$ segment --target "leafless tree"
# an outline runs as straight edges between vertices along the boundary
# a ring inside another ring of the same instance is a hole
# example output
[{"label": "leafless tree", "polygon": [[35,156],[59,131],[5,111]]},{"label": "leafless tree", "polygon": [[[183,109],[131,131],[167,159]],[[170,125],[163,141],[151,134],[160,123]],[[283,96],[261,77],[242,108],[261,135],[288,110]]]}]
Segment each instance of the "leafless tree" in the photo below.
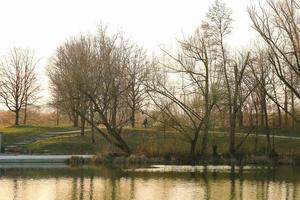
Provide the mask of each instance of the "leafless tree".
[{"label": "leafless tree", "polygon": [[[49,68],[49,75],[51,82],[60,92],[60,97],[66,102],[79,102],[79,106],[72,107],[72,110],[78,114],[80,118],[90,124],[95,131],[99,133],[110,143],[114,145],[126,153],[130,153],[130,149],[122,136],[123,127],[129,123],[131,118],[131,113],[128,104],[129,95],[132,83],[128,77],[130,77],[129,69],[133,61],[134,55],[132,49],[133,45],[120,34],[109,35],[104,28],[100,28],[97,35],[83,36],[74,39],[65,43],[58,51],[56,55],[54,64]],[[106,130],[101,129],[98,125],[104,126]]]},{"label": "leafless tree", "polygon": [[147,57],[146,52],[142,49],[135,46],[131,48],[131,54],[129,59],[127,71],[128,71],[128,81],[130,85],[128,92],[128,106],[130,107],[131,111],[131,127],[134,128],[136,123],[136,114],[139,110],[140,112],[142,108],[146,103],[146,94],[144,85],[143,83],[148,80],[147,79],[150,75],[151,70],[149,69],[150,63]]},{"label": "leafless tree", "polygon": [[27,106],[34,103],[38,98],[39,86],[37,82],[37,76],[35,71],[36,63],[33,52],[29,50],[23,49],[14,48],[2,59],[1,64],[1,75],[0,96],[9,110],[15,113],[15,125],[18,126],[19,125],[20,111],[23,107],[25,110],[24,123],[26,123],[27,115]]},{"label": "leafless tree", "polygon": [[[76,126],[80,117],[81,136],[84,136],[85,129],[85,125],[86,121],[83,115],[87,116],[89,104],[87,100],[84,96],[79,90],[82,84],[84,84],[80,74],[76,73],[82,69],[80,68],[85,68],[89,65],[90,61],[90,52],[91,48],[90,39],[85,39],[82,35],[78,40],[74,39],[70,40],[60,47],[58,48],[56,56],[52,59],[51,70],[49,70],[49,76],[52,86],[52,91],[59,100],[62,107],[67,111],[75,126]],[[82,114],[79,118],[79,111]]]},{"label": "leafless tree", "polygon": [[168,123],[167,125],[175,129],[185,136],[185,140],[189,142],[190,146],[190,154],[194,159],[196,155],[197,142],[201,131],[203,130],[202,144],[200,152],[203,157],[207,154],[208,141],[208,137],[210,126],[210,119],[211,113],[218,99],[218,97],[220,78],[217,72],[215,58],[215,48],[212,36],[208,30],[207,23],[203,23],[201,27],[197,29],[192,36],[179,42],[181,49],[176,57],[165,51],[165,52],[172,62],[164,63],[165,67],[169,74],[175,73],[177,76],[182,77],[182,84],[170,84],[170,82],[166,83],[159,75],[155,80],[154,86],[147,87],[151,97],[156,106],[164,113],[164,117],[169,118],[160,122],[164,123]]},{"label": "leafless tree", "polygon": [[216,0],[210,9],[207,15],[208,30],[210,31],[216,47],[217,53],[217,62],[219,62],[220,67],[219,71],[222,75],[226,93],[225,94],[227,105],[229,121],[229,134],[230,138],[229,143],[229,153],[234,156],[236,148],[235,141],[235,136],[237,120],[238,115],[242,116],[242,107],[245,100],[250,94],[252,90],[243,96],[242,93],[242,86],[244,78],[244,74],[249,60],[249,52],[245,55],[241,55],[236,59],[232,59],[226,46],[225,41],[227,35],[231,33],[231,24],[232,20],[231,15],[231,10],[227,8],[225,4],[217,0]]},{"label": "leafless tree", "polygon": [[[267,7],[265,8],[261,6],[259,10],[254,7],[249,7],[248,12],[253,24],[253,28],[257,31],[265,42],[268,48],[268,59],[274,71],[278,77],[296,98],[300,99],[299,87],[293,83],[293,79],[289,78],[292,72],[294,78],[300,78],[300,47],[299,26],[300,24],[298,11],[299,7],[297,1],[291,0],[266,0]],[[287,106],[282,106],[270,95],[268,95],[270,99],[288,114],[295,120],[296,116],[287,110]]]}]

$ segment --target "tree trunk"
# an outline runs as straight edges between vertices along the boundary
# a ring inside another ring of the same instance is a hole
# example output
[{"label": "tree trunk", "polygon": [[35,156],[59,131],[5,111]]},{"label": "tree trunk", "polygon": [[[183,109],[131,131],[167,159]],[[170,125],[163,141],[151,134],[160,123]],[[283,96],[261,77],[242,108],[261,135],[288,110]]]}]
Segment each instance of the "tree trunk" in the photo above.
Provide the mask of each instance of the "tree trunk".
[{"label": "tree trunk", "polygon": [[251,109],[249,112],[249,126],[251,127],[255,126],[254,125],[253,113]]},{"label": "tree trunk", "polygon": [[[294,97],[294,93],[291,89],[290,91],[291,99],[291,112],[294,117],[295,115],[295,106]],[[291,70],[291,85],[294,89],[294,76]],[[294,118],[290,119],[292,120],[292,128],[296,127],[295,126],[295,120]]]},{"label": "tree trunk", "polygon": [[260,105],[261,111],[260,116],[261,114],[260,118],[261,116],[260,120],[261,120],[260,124],[261,126],[261,130],[263,130],[265,125],[264,119],[265,121],[264,112],[264,105],[266,96],[265,95],[264,87],[265,87],[264,83],[264,79],[262,78],[261,82],[260,95]]},{"label": "tree trunk", "polygon": [[204,94],[205,102],[205,116],[203,120],[205,120],[204,126],[203,138],[202,143],[201,154],[203,158],[206,155],[207,151],[208,138],[209,130],[210,115],[209,104],[210,101],[209,96],[210,98],[209,91],[209,76],[208,63],[205,63],[205,96]]},{"label": "tree trunk", "polygon": [[60,118],[59,113],[59,109],[57,105],[56,112],[56,126],[59,126],[59,119],[60,121],[59,116]]},{"label": "tree trunk", "polygon": [[79,121],[79,115],[74,112],[73,115],[73,127],[78,127]]},{"label": "tree trunk", "polygon": [[80,136],[84,136],[85,134],[85,119],[81,117],[81,127]]},{"label": "tree trunk", "polygon": [[243,102],[242,95],[242,91],[240,88],[239,91],[240,89],[239,94],[240,92],[238,99],[239,97],[239,106],[240,104],[238,111],[238,119],[239,127],[243,127],[244,126],[243,119],[243,113],[242,106]]},{"label": "tree trunk", "polygon": [[[236,152],[235,141],[236,123],[237,119],[236,119],[242,106],[238,106],[238,100],[240,91],[240,86],[238,81],[237,80],[238,77],[236,75],[236,77],[234,85],[233,97],[230,96],[229,106],[230,112],[229,110],[230,124],[230,142],[229,151],[230,155],[234,157]],[[235,67],[235,72],[238,70],[236,66]],[[228,94],[231,95],[231,94],[232,93]]]},{"label": "tree trunk", "polygon": [[237,112],[233,111],[230,118],[230,141],[229,154],[230,152],[231,156],[234,156],[235,154],[235,139],[236,123],[236,113]]},{"label": "tree trunk", "polygon": [[257,153],[258,139],[258,135],[259,121],[259,116],[258,111],[256,108],[255,119],[255,140],[254,151],[255,155]]},{"label": "tree trunk", "polygon": [[27,100],[25,100],[24,109],[24,117],[23,124],[26,125],[27,121]]},{"label": "tree trunk", "polygon": [[265,120],[264,115],[264,109],[263,104],[261,101],[260,114],[260,126],[261,130],[263,130],[265,126],[265,125],[264,118]]},{"label": "tree trunk", "polygon": [[[296,112],[295,111],[295,103],[294,94],[291,90],[291,112],[294,117],[295,115]],[[292,118],[292,128],[295,128],[295,120],[296,119]]]},{"label": "tree trunk", "polygon": [[204,121],[205,120],[204,126],[205,124],[203,135],[202,144],[201,155],[204,156],[207,154],[208,137],[209,131],[209,115],[208,113],[205,117]]},{"label": "tree trunk", "polygon": [[[93,108],[94,107],[90,106],[90,119],[92,124],[94,124],[94,113]],[[92,144],[95,144],[95,131],[93,126],[91,126],[91,131],[92,137],[91,135]]]},{"label": "tree trunk", "polygon": [[265,124],[265,130],[267,138],[267,147],[268,153],[270,152],[271,148],[271,141],[269,127],[268,116],[266,103],[266,99],[264,97],[263,106],[264,117],[265,119],[264,118]]},{"label": "tree trunk", "polygon": [[193,140],[191,141],[190,154],[190,155],[193,160],[195,159],[196,144],[196,142],[197,141]]},{"label": "tree trunk", "polygon": [[114,136],[114,137],[117,141],[117,142],[116,146],[120,149],[125,153],[129,154],[131,153],[131,149],[129,147],[123,139],[118,133],[114,132],[113,132],[109,134]]},{"label": "tree trunk", "polygon": [[195,160],[196,158],[196,148],[199,135],[200,129],[201,128],[197,129],[196,129],[193,140],[191,141],[190,154],[191,158]]},{"label": "tree trunk", "polygon": [[16,110],[15,115],[15,126],[19,126],[19,110]]},{"label": "tree trunk", "polygon": [[281,128],[282,127],[282,123],[281,110],[279,106],[277,106],[278,114],[278,128]]},{"label": "tree trunk", "polygon": [[[285,88],[284,93],[284,107],[287,112],[288,108],[288,93],[287,95],[288,91],[287,93],[287,88]],[[286,111],[285,113],[285,126],[287,129],[288,125],[288,115]]]},{"label": "tree trunk", "polygon": [[242,108],[239,108],[238,115],[238,117],[239,127],[243,127],[244,126],[243,121],[243,113]]},{"label": "tree trunk", "polygon": [[131,123],[131,127],[134,128],[135,128],[135,120],[136,122],[135,115],[135,107],[133,104],[133,107],[131,111],[132,112],[131,115],[131,119],[130,117]]},{"label": "tree trunk", "polygon": [[239,87],[241,87],[239,84],[238,89],[239,90],[238,94],[239,92],[238,97],[238,104],[240,105],[238,109],[237,117],[238,119],[239,127],[244,127],[244,118],[242,106],[243,102],[243,93],[241,88]]}]

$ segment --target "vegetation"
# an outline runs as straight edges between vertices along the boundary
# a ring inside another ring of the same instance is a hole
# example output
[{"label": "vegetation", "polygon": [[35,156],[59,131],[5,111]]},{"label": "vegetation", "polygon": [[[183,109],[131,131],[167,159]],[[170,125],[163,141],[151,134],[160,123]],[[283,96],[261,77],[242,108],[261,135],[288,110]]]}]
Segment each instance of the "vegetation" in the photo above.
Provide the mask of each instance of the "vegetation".
[{"label": "vegetation", "polygon": [[24,107],[24,119],[23,123],[26,124],[27,120],[27,107],[35,102],[38,98],[37,94],[40,88],[37,82],[37,76],[35,70],[36,63],[33,52],[25,49],[19,49],[15,48],[9,52],[9,53],[1,62],[1,71],[0,92],[0,96],[4,102],[5,106],[11,111],[15,113],[15,121],[14,125],[17,126],[19,125],[20,112]]},{"label": "vegetation", "polygon": [[[259,35],[258,42],[242,50],[232,47],[228,38],[232,30],[232,12],[223,2],[216,0],[208,10],[207,15],[192,34],[178,41],[178,45],[175,51],[162,50],[164,54],[161,58],[151,56],[141,47],[124,37],[122,33],[112,33],[101,25],[96,34],[84,34],[67,40],[59,46],[49,62],[48,73],[52,98],[50,104],[55,111],[56,125],[60,124],[62,116],[67,116],[72,124],[81,132],[47,137],[42,137],[43,128],[24,130],[26,137],[16,131],[5,135],[5,142],[28,140],[32,141],[24,148],[29,152],[66,153],[118,153],[144,155],[151,157],[188,157],[192,160],[205,159],[211,155],[217,156],[219,153],[233,159],[238,158],[242,155],[258,155],[263,154],[267,157],[275,157],[279,154],[290,155],[298,154],[298,140],[273,137],[283,133],[299,136],[297,130],[299,126],[300,74],[300,23],[297,13],[299,6],[295,1],[283,0],[266,0],[266,4],[257,8],[250,5],[248,11],[254,29]],[[0,96],[9,110],[15,113],[15,125],[19,125],[19,114],[24,112],[23,125],[27,120],[27,106],[34,103],[38,96],[34,68],[33,56],[26,51],[14,49],[2,62],[2,75]],[[142,120],[144,127],[152,126],[160,128],[151,130],[136,128]],[[222,130],[226,133],[218,133],[213,130]],[[239,134],[240,129],[245,133]]]},{"label": "vegetation", "polygon": [[[158,128],[124,128],[123,133],[124,140],[132,150],[131,156],[126,155],[116,147],[106,142],[100,134],[95,134],[95,143],[91,144],[92,133],[89,129],[83,137],[79,135],[80,130],[72,127],[50,127],[28,126],[13,127],[1,128],[3,135],[4,145],[6,146],[14,144],[19,145],[18,153],[35,154],[69,154],[73,155],[92,154],[96,155],[95,159],[91,162],[100,163],[117,163],[121,164],[130,163],[145,163],[184,163],[197,162],[220,163],[230,163],[230,154],[228,154],[229,143],[228,142],[228,131],[210,131],[208,141],[208,148],[206,160],[201,161],[199,152],[193,157],[190,156],[189,142],[182,142],[183,136],[181,133],[175,130],[169,130],[163,131]],[[246,141],[244,141],[246,133],[240,133],[236,135],[236,140],[238,144],[244,142],[236,156],[236,160],[241,160],[245,163],[259,163],[261,164],[270,162],[266,156],[267,148],[264,134],[260,134],[256,148],[255,146],[256,138],[255,134],[248,136]],[[284,164],[295,164],[299,163],[300,153],[300,138],[278,138],[274,137],[274,143],[277,150],[270,160],[277,159]],[[78,159],[75,157],[70,163],[77,164],[82,162],[87,163],[92,161]],[[195,145],[201,145],[201,140]],[[47,136],[50,132],[55,135]]]},{"label": "vegetation", "polygon": [[[172,156],[179,157],[189,157],[189,144],[182,142],[182,135],[175,131],[168,131],[165,133],[155,129],[133,128],[124,128],[124,139],[128,144],[132,150],[133,154],[138,155],[144,155],[148,157],[167,157],[171,158]],[[89,131],[82,137],[76,133],[70,133],[66,135],[59,136],[35,142],[26,147],[33,153],[45,153],[43,152],[58,154],[107,154],[118,151],[111,145],[106,142],[100,135],[96,135],[96,143],[91,146],[91,132]],[[300,140],[290,139],[275,138],[275,144],[278,153],[284,155],[300,155]],[[210,132],[210,135],[208,147],[208,153],[213,154],[213,146],[216,145],[218,154],[226,155],[228,149],[227,134],[219,132]],[[254,136],[250,136],[241,149],[240,153],[247,155],[253,154],[254,149],[255,138]],[[265,145],[266,141],[261,138],[258,143],[257,154],[260,155],[264,155],[267,149]],[[237,143],[243,140],[244,136],[242,135],[237,135]],[[200,145],[201,141],[199,140],[197,145]]]},{"label": "vegetation", "polygon": [[[272,137],[271,129],[295,127],[298,122],[297,105],[299,94],[298,82],[299,78],[299,22],[295,13],[299,6],[295,2],[285,1],[267,0],[266,8],[262,7],[260,11],[250,6],[248,12],[253,24],[254,28],[261,36],[259,42],[263,44],[243,50],[233,49],[227,41],[227,37],[232,31],[232,13],[223,2],[216,0],[207,13],[206,17],[193,34],[179,41],[178,49],[175,54],[163,49],[167,59],[150,58],[143,49],[132,43],[120,34],[109,34],[105,28],[100,27],[97,34],[83,35],[68,40],[58,48],[52,63],[49,67],[49,76],[54,97],[60,96],[57,105],[70,111],[81,120],[81,128],[84,129],[86,121],[92,128],[92,133],[97,132],[110,144],[127,154],[135,153],[137,147],[131,144],[133,141],[127,140],[123,129],[130,124],[135,127],[137,111],[144,114],[165,129],[176,130],[182,137],[172,136],[175,141],[184,145],[189,144],[189,156],[195,159],[200,156],[204,158],[210,151],[209,146],[217,136],[211,134],[210,130],[223,128],[229,131],[227,143],[215,146],[226,146],[228,155],[234,159],[247,148],[246,143],[250,134],[255,133],[255,139],[251,142],[253,154],[260,150],[260,142],[258,134],[260,129],[266,135],[265,154],[272,157],[280,148]],[[237,130],[247,128],[247,133],[243,136],[236,134]],[[181,82],[171,81],[173,73]],[[152,147],[162,144],[158,141]],[[283,122],[281,113],[285,114]],[[95,143],[95,137],[91,140]],[[177,154],[175,148],[173,154]]]}]

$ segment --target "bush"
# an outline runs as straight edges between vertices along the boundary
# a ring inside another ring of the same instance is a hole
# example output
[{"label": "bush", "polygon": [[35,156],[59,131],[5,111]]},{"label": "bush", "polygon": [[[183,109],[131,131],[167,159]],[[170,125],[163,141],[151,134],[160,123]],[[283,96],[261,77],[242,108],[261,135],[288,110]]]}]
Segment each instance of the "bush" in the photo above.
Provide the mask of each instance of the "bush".
[{"label": "bush", "polygon": [[86,164],[88,163],[88,160],[82,157],[74,156],[71,157],[71,158],[67,160],[67,164],[72,165],[70,166],[74,166]]}]

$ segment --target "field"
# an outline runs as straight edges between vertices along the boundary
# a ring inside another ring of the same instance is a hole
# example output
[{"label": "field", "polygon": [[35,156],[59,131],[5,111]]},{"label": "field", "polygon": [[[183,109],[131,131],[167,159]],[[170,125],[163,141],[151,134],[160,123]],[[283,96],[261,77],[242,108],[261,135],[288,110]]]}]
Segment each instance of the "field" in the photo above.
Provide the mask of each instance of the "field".
[{"label": "field", "polygon": [[[6,145],[25,142],[22,147],[24,152],[34,154],[32,153],[75,154],[100,154],[118,151],[116,149],[107,143],[100,135],[96,133],[96,143],[91,145],[91,135],[90,130],[86,132],[85,136],[81,137],[79,131],[72,127],[50,127],[28,126],[22,126],[20,127],[15,127],[1,128],[0,130],[3,134],[3,141],[5,146]],[[155,129],[133,128],[126,128],[124,131],[123,136],[135,155],[145,155],[149,157],[169,157],[174,156],[178,157],[187,156],[189,152],[189,145],[178,132],[168,131],[165,133]],[[277,154],[290,155],[300,155],[300,139],[280,138],[274,138],[274,142]],[[212,153],[212,146],[216,144],[218,153],[222,154],[226,154],[228,149],[228,135],[220,132],[210,132],[209,143],[209,153]],[[253,154],[254,148],[255,137],[251,134],[238,152],[244,154]],[[257,154],[265,154],[266,138],[263,136],[259,136],[257,150]],[[237,144],[245,137],[240,133],[237,137]],[[198,148],[199,149],[201,142],[199,139]]]}]

